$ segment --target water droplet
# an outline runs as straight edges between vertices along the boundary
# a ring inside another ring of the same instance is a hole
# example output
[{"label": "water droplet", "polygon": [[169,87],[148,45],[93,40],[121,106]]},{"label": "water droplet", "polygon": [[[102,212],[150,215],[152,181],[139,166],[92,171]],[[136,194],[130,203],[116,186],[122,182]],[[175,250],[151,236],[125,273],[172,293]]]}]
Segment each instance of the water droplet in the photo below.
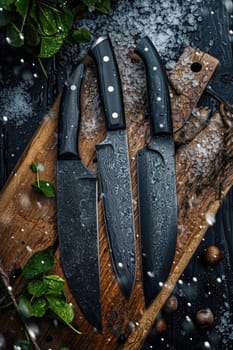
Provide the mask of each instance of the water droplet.
[{"label": "water droplet", "polygon": [[153,271],[147,271],[147,275],[152,278],[155,276]]},{"label": "water droplet", "polygon": [[204,347],[209,349],[211,346],[209,342],[207,341],[204,342]]}]

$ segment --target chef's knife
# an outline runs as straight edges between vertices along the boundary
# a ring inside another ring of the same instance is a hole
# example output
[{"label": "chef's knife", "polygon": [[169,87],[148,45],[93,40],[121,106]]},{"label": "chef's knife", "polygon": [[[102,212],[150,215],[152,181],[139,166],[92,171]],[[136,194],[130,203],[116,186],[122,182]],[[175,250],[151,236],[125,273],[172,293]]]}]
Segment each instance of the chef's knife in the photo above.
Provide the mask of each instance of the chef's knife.
[{"label": "chef's knife", "polygon": [[177,209],[176,186],[175,161],[175,151],[174,146],[170,103],[167,79],[159,56],[155,48],[149,38],[145,37],[140,41],[135,50],[142,58],[146,68],[148,99],[150,110],[152,137],[151,141],[148,146],[138,152],[137,161],[138,186],[139,208],[140,236],[141,254],[143,277],[143,286],[146,306],[149,306],[164,284],[171,268],[175,252],[177,233]]},{"label": "chef's knife", "polygon": [[127,298],[129,297],[135,283],[136,267],[135,236],[133,207],[128,149],[121,83],[120,76],[115,55],[109,36],[104,36],[97,39],[91,48],[91,52],[96,62],[99,88],[107,124],[107,135],[104,141],[96,147],[97,151],[97,160],[102,196],[105,220],[113,265],[121,288]]},{"label": "chef's knife", "polygon": [[70,79],[64,88],[59,115],[59,147],[57,165],[57,225],[61,258],[63,269],[71,291],[86,318],[98,331],[102,331],[100,286],[99,275],[97,208],[97,179],[95,174],[91,173],[81,160],[77,145],[81,113],[80,108],[80,94],[81,86],[84,75],[84,65],[80,64],[73,73]]}]

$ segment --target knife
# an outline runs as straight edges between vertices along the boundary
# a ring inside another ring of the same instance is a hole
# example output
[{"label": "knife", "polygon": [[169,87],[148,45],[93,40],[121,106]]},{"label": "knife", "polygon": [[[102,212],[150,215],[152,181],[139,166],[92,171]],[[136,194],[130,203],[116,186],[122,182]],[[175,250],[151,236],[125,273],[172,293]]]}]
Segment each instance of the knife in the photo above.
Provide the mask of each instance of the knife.
[{"label": "knife", "polygon": [[175,253],[177,233],[177,209],[176,186],[175,161],[175,153],[171,115],[171,110],[168,87],[167,78],[157,51],[148,37],[144,37],[138,44],[135,50],[141,57],[144,63],[146,68],[148,99],[150,110],[152,137],[151,141],[146,148],[139,151],[137,157],[137,170],[138,196],[141,256],[145,304],[148,307],[161,289],[169,274]]},{"label": "knife", "polygon": [[83,163],[80,156],[77,145],[81,113],[80,110],[80,92],[85,70],[84,65],[80,64],[74,71],[70,79],[64,88],[59,113],[59,142],[57,166],[57,225],[61,259],[62,264],[67,281],[71,291],[86,319],[100,332],[102,331],[101,303],[99,271],[98,236],[97,213],[97,179],[95,174],[91,173]]},{"label": "knife", "polygon": [[135,282],[136,270],[136,251],[133,207],[129,161],[125,118],[123,104],[123,100],[120,76],[114,51],[109,36],[103,36],[98,38],[91,48],[91,53],[96,63],[99,89],[107,124],[107,134],[105,140],[96,146],[99,177],[100,185],[102,193],[102,198],[106,228],[113,265],[120,287],[127,298],[130,296]]}]

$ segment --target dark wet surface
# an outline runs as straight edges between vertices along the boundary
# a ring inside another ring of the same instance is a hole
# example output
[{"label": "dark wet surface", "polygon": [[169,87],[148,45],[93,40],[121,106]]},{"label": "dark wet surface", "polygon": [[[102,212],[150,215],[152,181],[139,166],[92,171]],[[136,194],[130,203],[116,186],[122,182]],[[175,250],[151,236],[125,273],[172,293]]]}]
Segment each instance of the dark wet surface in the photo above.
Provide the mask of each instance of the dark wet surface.
[{"label": "dark wet surface", "polygon": [[[170,312],[163,310],[160,315],[165,319],[167,325],[166,330],[160,333],[154,327],[142,349],[171,349],[175,350],[190,349],[201,349],[224,350],[233,349],[233,237],[233,190],[231,190],[225,200],[217,215],[215,224],[209,228],[197,251],[178,282],[173,293],[176,297],[178,302],[177,310]],[[43,77],[38,63],[23,53],[11,49],[1,44],[0,66],[1,70],[0,85],[0,108],[1,112],[0,125],[0,187],[4,184],[22,152],[47,111],[62,88],[67,73],[65,66],[68,61],[68,71],[77,59],[77,47],[73,47],[71,51],[64,49],[64,55],[59,55],[55,58],[44,61],[49,75],[48,81]],[[232,104],[232,80],[233,64],[231,46],[232,12],[232,1],[206,0],[202,11],[207,15],[195,24],[199,28],[189,34],[190,40],[194,45],[220,59],[221,63],[220,69],[211,83],[212,90],[224,97]],[[214,266],[209,266],[202,258],[206,247],[211,245],[216,246],[223,251],[223,259]],[[207,326],[201,326],[197,321],[196,314],[203,309],[210,309],[214,316],[214,322]],[[219,106],[218,102],[205,93],[199,103],[215,109]],[[182,44],[177,42],[173,42],[174,53],[170,61],[171,66],[172,61],[180,52]],[[134,100],[135,89],[129,88],[130,96],[125,98],[129,106]],[[12,102],[17,99],[22,109],[17,110]],[[190,1],[178,0],[179,4],[185,3],[186,11]],[[114,43],[118,46],[121,38],[114,37]],[[124,70],[126,77],[129,76],[129,83],[131,78],[129,70]],[[140,30],[135,27],[135,37],[139,36]],[[8,109],[2,109],[7,102]],[[100,24],[98,32],[102,32]],[[103,34],[108,30],[104,28]],[[133,43],[128,43],[129,48]],[[161,28],[159,22],[157,28]]]}]

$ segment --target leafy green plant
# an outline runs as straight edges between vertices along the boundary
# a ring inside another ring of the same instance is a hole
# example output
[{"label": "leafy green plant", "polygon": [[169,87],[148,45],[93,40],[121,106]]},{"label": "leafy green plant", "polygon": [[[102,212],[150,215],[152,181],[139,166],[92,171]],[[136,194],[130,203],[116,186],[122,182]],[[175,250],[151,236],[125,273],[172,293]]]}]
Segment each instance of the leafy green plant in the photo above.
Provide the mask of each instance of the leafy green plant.
[{"label": "leafy green plant", "polygon": [[55,190],[53,184],[49,182],[44,180],[40,180],[40,175],[41,165],[37,163],[33,162],[32,162],[30,166],[31,170],[36,173],[36,181],[31,185],[34,190],[41,193],[46,197],[48,198],[52,198],[55,197]]},{"label": "leafy green plant", "polygon": [[20,339],[18,340],[14,343],[13,348],[14,350],[18,349],[25,350],[34,350],[34,349],[30,341],[28,340]]},{"label": "leafy green plant", "polygon": [[88,9],[92,9],[104,14],[108,14],[111,10],[111,0],[87,0],[79,1],[77,6],[77,1],[47,0],[1,0],[0,22],[0,26],[4,26],[6,30],[6,37],[9,44],[15,47],[24,47],[26,50],[39,58],[46,58],[51,57],[58,52],[65,41],[88,42],[91,38],[91,34],[87,28],[75,29],[74,24],[77,17],[84,16]]},{"label": "leafy green plant", "polygon": [[54,256],[52,247],[45,250],[36,252],[28,261],[21,271],[27,281],[25,290],[18,298],[18,310],[22,317],[26,319],[33,317],[41,318],[42,317],[49,313],[53,315],[59,320],[67,325],[76,333],[81,334],[77,329],[72,326],[72,322],[74,317],[74,312],[72,306],[66,302],[66,299],[64,293],[64,281],[60,276],[53,274],[47,274],[50,269],[54,267]]}]

